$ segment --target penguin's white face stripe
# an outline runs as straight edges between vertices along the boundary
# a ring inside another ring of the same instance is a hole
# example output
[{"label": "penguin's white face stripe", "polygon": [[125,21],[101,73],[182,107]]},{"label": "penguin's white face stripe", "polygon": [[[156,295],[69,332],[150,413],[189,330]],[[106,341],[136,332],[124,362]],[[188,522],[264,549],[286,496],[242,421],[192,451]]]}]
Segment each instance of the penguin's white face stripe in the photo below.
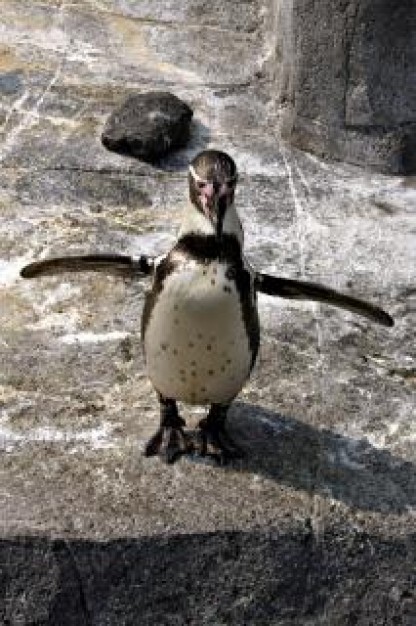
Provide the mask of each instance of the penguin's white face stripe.
[{"label": "penguin's white face stripe", "polygon": [[195,171],[195,170],[192,165],[189,165],[189,170],[191,175],[195,182],[200,183],[206,183],[207,181],[201,178]]},{"label": "penguin's white face stripe", "polygon": [[[189,166],[189,171],[193,179],[197,184],[198,186],[201,185],[206,185],[213,184],[212,181],[211,181],[204,179],[198,175],[192,165]],[[227,188],[235,185],[237,180],[236,176],[227,179],[222,182],[222,185],[227,187]]]}]

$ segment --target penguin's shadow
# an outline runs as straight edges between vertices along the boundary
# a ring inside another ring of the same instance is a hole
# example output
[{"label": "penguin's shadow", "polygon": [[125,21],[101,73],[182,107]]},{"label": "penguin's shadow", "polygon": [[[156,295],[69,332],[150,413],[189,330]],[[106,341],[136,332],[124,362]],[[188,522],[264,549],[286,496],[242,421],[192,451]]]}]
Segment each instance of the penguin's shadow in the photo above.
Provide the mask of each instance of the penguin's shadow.
[{"label": "penguin's shadow", "polygon": [[242,470],[261,475],[300,490],[329,497],[358,509],[397,514],[408,512],[416,506],[416,465],[392,455],[389,451],[375,448],[365,439],[355,439],[327,430],[320,430],[302,422],[252,404],[237,402],[232,409],[227,423],[230,434],[246,455],[239,463]]}]

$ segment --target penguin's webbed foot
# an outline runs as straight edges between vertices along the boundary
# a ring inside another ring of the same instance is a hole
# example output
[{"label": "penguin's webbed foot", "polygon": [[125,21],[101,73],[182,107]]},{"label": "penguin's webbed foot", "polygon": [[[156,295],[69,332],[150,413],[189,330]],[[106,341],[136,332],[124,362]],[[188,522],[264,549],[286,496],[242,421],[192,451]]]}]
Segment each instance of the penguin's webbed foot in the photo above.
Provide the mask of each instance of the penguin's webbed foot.
[{"label": "penguin's webbed foot", "polygon": [[[157,431],[150,439],[146,445],[144,453],[146,457],[159,455],[161,459],[168,464],[172,464],[181,456],[192,451],[192,444],[190,439],[181,426],[161,426]],[[185,423],[182,419],[183,426]]]},{"label": "penguin's webbed foot", "polygon": [[161,418],[160,427],[146,445],[144,452],[146,457],[159,455],[163,461],[169,464],[173,463],[182,455],[186,453],[191,452],[193,447],[189,437],[184,431],[185,421],[179,415],[175,399],[166,398],[159,393],[159,398]]},{"label": "penguin's webbed foot", "polygon": [[199,426],[199,435],[200,445],[198,450],[201,456],[207,456],[213,458],[221,465],[225,465],[230,461],[244,457],[244,453],[235,443],[228,434],[225,428],[225,411],[220,411],[214,406],[206,418],[200,421]]}]

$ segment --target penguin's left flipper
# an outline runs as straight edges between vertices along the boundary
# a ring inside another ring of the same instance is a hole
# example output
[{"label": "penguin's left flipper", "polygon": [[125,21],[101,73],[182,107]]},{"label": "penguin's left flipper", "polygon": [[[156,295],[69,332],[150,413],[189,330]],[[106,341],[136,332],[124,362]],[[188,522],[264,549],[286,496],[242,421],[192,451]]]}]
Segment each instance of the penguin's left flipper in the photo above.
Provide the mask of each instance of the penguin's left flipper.
[{"label": "penguin's left flipper", "polygon": [[128,275],[148,275],[152,273],[154,265],[153,259],[145,255],[134,257],[118,254],[90,254],[88,255],[57,257],[33,262],[23,267],[20,273],[21,277],[28,279],[46,275],[54,275],[69,272],[95,271],[107,273],[114,273]]},{"label": "penguin's left flipper", "polygon": [[387,327],[392,327],[394,324],[394,320],[389,314],[379,307],[355,297],[340,293],[330,288],[314,283],[279,277],[271,276],[267,274],[257,272],[255,279],[256,290],[265,294],[289,299],[306,300],[323,303],[342,308],[359,315],[366,317],[372,321]]}]

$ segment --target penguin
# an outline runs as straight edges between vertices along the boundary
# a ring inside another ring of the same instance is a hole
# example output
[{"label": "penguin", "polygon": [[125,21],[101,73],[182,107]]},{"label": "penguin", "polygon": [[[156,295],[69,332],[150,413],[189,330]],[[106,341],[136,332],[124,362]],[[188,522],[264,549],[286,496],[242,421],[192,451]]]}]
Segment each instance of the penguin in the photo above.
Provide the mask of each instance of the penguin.
[{"label": "penguin", "polygon": [[[285,298],[316,301],[346,309],[387,327],[394,326],[393,318],[380,307],[315,283],[267,275],[252,268],[244,256],[244,233],[234,202],[238,173],[234,160],[223,151],[211,149],[199,153],[191,162],[188,172],[189,199],[175,244],[167,253],[155,259],[143,255],[136,258],[118,254],[102,254],[46,259],[29,264],[21,270],[21,277],[28,278],[69,271],[114,271],[134,275],[151,276],[151,284],[146,294],[141,323],[141,334],[147,373],[157,395],[160,407],[160,425],[145,447],[145,456],[159,455],[166,463],[172,463],[182,455],[196,452],[224,463],[243,454],[227,433],[226,422],[229,407],[248,379],[256,360],[260,341],[260,330],[257,302],[257,292]],[[194,439],[185,429],[186,425],[178,410],[177,402],[209,406],[208,414],[198,423],[198,435]]]}]

